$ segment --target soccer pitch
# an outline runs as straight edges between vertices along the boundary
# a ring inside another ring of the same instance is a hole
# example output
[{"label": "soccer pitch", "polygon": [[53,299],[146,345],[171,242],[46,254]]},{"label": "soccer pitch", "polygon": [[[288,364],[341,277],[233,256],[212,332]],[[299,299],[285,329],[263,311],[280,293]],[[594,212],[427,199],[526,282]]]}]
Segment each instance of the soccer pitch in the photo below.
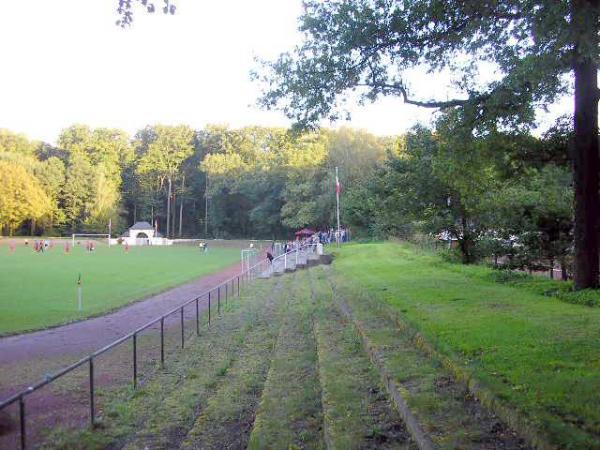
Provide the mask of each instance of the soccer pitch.
[{"label": "soccer pitch", "polygon": [[[95,251],[89,252],[81,245],[74,248],[67,255],[61,244],[43,253],[35,253],[32,248],[20,245],[11,253],[8,245],[0,245],[0,335],[43,328],[103,313],[203,275],[214,273],[231,265],[240,260],[240,250],[236,248],[212,248],[205,254],[196,247],[131,247],[128,252],[121,246],[98,245]],[[77,283],[81,273],[83,300],[83,310],[78,312]]]}]

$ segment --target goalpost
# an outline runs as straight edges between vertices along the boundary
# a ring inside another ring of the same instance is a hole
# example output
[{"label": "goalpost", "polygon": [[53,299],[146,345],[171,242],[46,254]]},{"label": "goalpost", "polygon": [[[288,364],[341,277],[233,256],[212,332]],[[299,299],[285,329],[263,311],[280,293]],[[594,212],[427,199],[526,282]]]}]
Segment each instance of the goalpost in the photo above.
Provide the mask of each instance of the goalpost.
[{"label": "goalpost", "polygon": [[81,233],[76,233],[72,234],[72,246],[74,249],[76,241],[76,238],[90,238],[94,240],[98,240],[100,241],[105,240],[109,247],[110,245],[110,234],[93,234],[87,233],[89,234]]},{"label": "goalpost", "polygon": [[[242,272],[248,271],[258,263],[258,251],[252,247],[248,249],[242,249],[241,254]],[[250,278],[254,278],[254,274],[249,273]]]}]

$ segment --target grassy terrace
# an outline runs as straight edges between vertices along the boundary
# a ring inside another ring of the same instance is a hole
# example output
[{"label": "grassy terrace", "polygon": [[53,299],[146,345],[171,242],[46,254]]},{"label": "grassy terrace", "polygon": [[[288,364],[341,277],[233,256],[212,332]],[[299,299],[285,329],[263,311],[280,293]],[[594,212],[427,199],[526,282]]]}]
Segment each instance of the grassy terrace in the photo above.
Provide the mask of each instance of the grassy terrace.
[{"label": "grassy terrace", "polygon": [[536,294],[531,290],[494,283],[490,268],[467,267],[446,263],[435,256],[419,255],[408,245],[386,244],[349,245],[340,250],[334,265],[338,285],[354,293],[361,292],[371,298],[387,303],[392,311],[418,331],[443,354],[451,358],[457,365],[470,371],[499,398],[526,415],[543,434],[562,448],[598,448],[600,435],[600,309],[565,303],[555,298]]},{"label": "grassy terrace", "polygon": [[343,322],[333,308],[331,290],[325,277],[313,280],[313,271],[323,270],[317,269],[255,283],[243,290],[241,298],[232,298],[220,318],[214,317],[211,328],[203,327],[199,338],[191,338],[184,350],[169,354],[165,370],[156,369],[134,393],[129,387],[106,390],[97,401],[101,425],[94,431],[56,427],[49,437],[45,449],[86,449],[119,448],[128,450],[150,448],[211,449],[234,448],[309,448],[416,449],[397,414],[387,398],[376,371],[371,367],[351,324]]},{"label": "grassy terrace", "polygon": [[[108,247],[102,244],[92,253],[86,252],[84,248],[75,247],[70,254],[65,254],[61,244],[42,254],[35,253],[31,248],[19,245],[14,254],[10,252],[5,243],[0,248],[0,335],[42,328],[100,314],[198,277],[219,271],[239,261],[239,248],[212,248],[205,255],[194,247],[132,247],[127,254],[121,246]],[[77,309],[77,278],[82,273],[84,310],[80,313]]]},{"label": "grassy terrace", "polygon": [[[451,265],[432,255],[420,255],[407,245],[389,243],[344,246],[332,264],[253,283],[242,292],[242,298],[233,298],[210,328],[203,327],[199,338],[191,338],[185,349],[169,354],[165,370],[143,371],[149,375],[137,391],[117,387],[105,391],[98,401],[101,426],[93,431],[55,429],[49,449],[144,448],[218,449],[223,448],[265,448],[414,449],[424,441],[439,449],[528,449],[527,439],[541,439],[550,448],[573,449],[599,449],[600,369],[599,365],[600,309],[575,305],[534,293],[531,289],[498,284],[488,268]],[[500,417],[473,397],[455,375],[460,371],[470,373],[503,410]],[[511,416],[528,419],[524,430]]]}]

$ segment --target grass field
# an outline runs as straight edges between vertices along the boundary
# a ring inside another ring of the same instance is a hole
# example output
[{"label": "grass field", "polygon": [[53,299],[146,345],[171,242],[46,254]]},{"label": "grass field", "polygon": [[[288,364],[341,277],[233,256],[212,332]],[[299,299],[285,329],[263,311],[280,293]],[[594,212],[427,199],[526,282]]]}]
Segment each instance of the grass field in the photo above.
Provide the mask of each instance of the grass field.
[{"label": "grass field", "polygon": [[493,281],[492,270],[481,266],[468,267],[444,262],[437,256],[418,255],[409,245],[387,244],[349,245],[340,251],[334,266],[338,279],[353,293],[363,291],[370,297],[386,302],[439,350],[458,364],[468,369],[498,397],[522,412],[539,429],[561,448],[596,448],[600,434],[600,317],[600,308],[569,304],[552,297],[535,294],[531,290],[499,284]]},{"label": "grass field", "polygon": [[[238,248],[220,248],[212,247],[208,253],[202,253],[195,247],[131,247],[127,254],[122,246],[107,247],[101,244],[92,254],[79,247],[75,247],[70,254],[65,254],[61,246],[40,254],[25,246],[18,246],[14,254],[10,252],[7,244],[0,248],[0,335],[43,328],[103,313],[139,299],[198,277],[219,271],[239,261],[240,255]],[[83,312],[77,310],[77,280],[80,273],[82,278],[83,294]]]},{"label": "grass field", "polygon": [[[99,449],[115,445],[127,449],[152,447],[203,448],[283,448],[414,449],[424,435],[434,448],[475,450],[496,448],[521,450],[533,442],[533,448],[600,449],[600,308],[566,303],[557,298],[538,294],[555,288],[553,281],[536,281],[535,286],[498,283],[494,271],[486,267],[451,264],[434,255],[422,254],[407,244],[381,243],[344,246],[337,250],[333,265],[312,268],[243,286],[241,297],[233,297],[209,327],[202,327],[199,338],[191,332],[183,350],[169,353],[165,369],[144,370],[148,377],[136,392],[129,386],[114,386],[99,398],[102,426],[92,430],[68,426],[55,427],[48,448]],[[460,371],[472,375],[485,399],[481,402],[467,391]],[[78,384],[71,389],[85,408],[88,392]],[[57,406],[67,411],[69,402]]]}]

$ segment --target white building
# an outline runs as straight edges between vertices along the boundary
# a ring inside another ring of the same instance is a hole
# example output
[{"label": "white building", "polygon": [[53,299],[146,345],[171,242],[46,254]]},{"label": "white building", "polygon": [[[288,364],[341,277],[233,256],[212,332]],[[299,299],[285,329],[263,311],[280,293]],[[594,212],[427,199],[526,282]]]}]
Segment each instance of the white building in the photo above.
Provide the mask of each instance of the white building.
[{"label": "white building", "polygon": [[147,245],[171,245],[172,241],[164,237],[153,228],[148,222],[142,221],[141,222],[137,222],[131,227],[119,238],[115,239],[111,239],[112,243],[119,244],[117,243],[140,246]]}]

